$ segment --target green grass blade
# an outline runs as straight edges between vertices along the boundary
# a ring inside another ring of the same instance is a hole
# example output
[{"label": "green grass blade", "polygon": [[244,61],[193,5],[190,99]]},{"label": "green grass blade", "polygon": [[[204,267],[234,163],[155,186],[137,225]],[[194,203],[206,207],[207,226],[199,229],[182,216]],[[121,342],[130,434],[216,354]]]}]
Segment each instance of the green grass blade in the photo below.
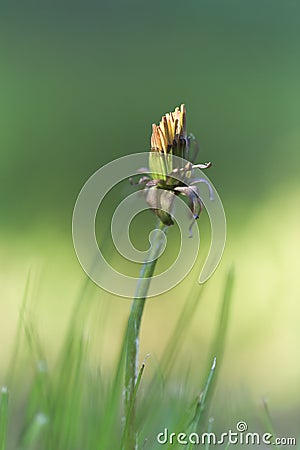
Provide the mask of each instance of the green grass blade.
[{"label": "green grass blade", "polygon": [[88,293],[91,283],[90,279],[86,277],[83,283],[76,299],[75,304],[73,308],[66,334],[64,340],[60,353],[60,358],[58,362],[58,367],[63,373],[65,369],[69,365],[69,361],[66,360],[66,356],[69,355],[70,349],[73,344],[74,337],[78,331],[82,329],[82,325],[87,314],[87,310],[90,305]]},{"label": "green grass blade", "polygon": [[11,356],[9,365],[6,376],[6,382],[11,384],[15,374],[15,367],[18,360],[19,352],[21,347],[20,342],[21,344],[22,329],[24,320],[25,312],[28,301],[30,284],[31,282],[31,273],[29,270],[27,277],[24,290],[19,317],[17,328],[17,332],[14,340],[14,344]]},{"label": "green grass blade", "polygon": [[[234,271],[233,266],[229,271],[227,277],[223,293],[222,304],[218,322],[216,329],[216,332],[209,355],[209,361],[206,373],[210,371],[210,362],[212,357],[217,358],[219,370],[214,377],[210,389],[209,393],[209,397],[207,400],[207,405],[210,404],[212,398],[214,393],[224,354],[226,342],[226,335],[228,326],[232,297],[234,282]],[[207,407],[207,413],[210,411]]]},{"label": "green grass blade", "polygon": [[131,416],[136,399],[138,390],[145,367],[145,363],[144,361],[139,371],[135,386],[133,395],[131,401],[131,403],[128,411],[128,415],[127,415],[123,433],[120,449],[122,450],[127,436],[129,424],[131,419]]},{"label": "green grass blade", "polygon": [[[150,382],[148,399],[147,406],[147,413],[149,417],[155,415],[155,410],[157,406],[156,402],[151,401],[150,399],[156,397],[158,402],[160,398],[163,394],[165,380],[169,376],[180,351],[181,344],[184,340],[184,336],[190,325],[192,320],[195,315],[196,310],[199,305],[205,290],[205,285],[198,286],[198,271],[197,276],[194,281],[193,286],[184,300],[184,305],[177,321],[160,360],[156,367],[156,373]],[[176,421],[176,429],[181,430],[183,425],[187,423],[187,417],[185,416]],[[187,406],[189,418],[191,415],[191,405]],[[187,378],[184,386],[188,385]]]},{"label": "green grass blade", "polygon": [[81,405],[83,393],[85,367],[87,363],[87,342],[83,337],[74,335],[74,338],[68,352],[65,356],[67,363],[63,365],[64,372],[60,369],[58,372],[59,376],[55,380],[55,388],[53,392],[53,397],[51,411],[51,434],[47,437],[52,447],[58,450],[68,450],[74,448],[81,437],[82,430],[80,426],[80,420],[83,413],[81,409]]},{"label": "green grass blade", "polygon": [[[207,433],[210,434],[212,432],[214,420],[213,417],[211,417],[208,422]],[[209,440],[208,440],[205,446],[205,450],[209,450],[210,449],[210,445]]]},{"label": "green grass blade", "polygon": [[21,450],[25,450],[33,448],[37,445],[42,432],[44,428],[48,423],[48,418],[44,413],[38,412],[34,417],[32,421],[29,425],[22,439],[20,447]]},{"label": "green grass blade", "polygon": [[200,299],[202,298],[204,291],[204,286],[199,286],[198,283],[194,283],[193,287],[187,297],[189,298],[184,303],[184,307],[174,328],[174,331],[165,349],[161,359],[161,366],[164,377],[168,374],[172,366],[180,348],[180,344],[183,340],[183,336],[190,325],[191,321],[195,314],[195,312],[200,303]]},{"label": "green grass blade", "polygon": [[[195,406],[195,412],[192,420],[188,428],[188,434],[196,432],[199,427],[203,414],[207,407],[207,401],[208,395],[212,382],[215,372],[216,366],[216,362],[217,364],[216,358],[214,358],[203,390],[200,395],[198,400]],[[195,445],[189,442],[188,449],[189,450]],[[208,425],[212,427],[212,422]],[[170,446],[169,448],[170,450],[174,447]]]},{"label": "green grass blade", "polygon": [[210,353],[210,357],[212,356],[216,356],[218,360],[218,365],[222,365],[221,364],[223,357],[226,341],[226,334],[228,326],[229,316],[231,304],[233,288],[234,280],[234,271],[233,266],[229,271],[227,277],[223,294],[222,305],[219,318],[218,324],[216,330],[217,330]]},{"label": "green grass blade", "polygon": [[209,391],[215,371],[217,360],[216,362],[216,358],[214,358],[214,359],[207,378],[204,389],[201,394],[199,398],[199,400],[197,404],[195,413],[191,423],[190,428],[191,432],[195,432],[198,428],[204,411],[205,411],[207,404],[207,399]]},{"label": "green grass blade", "polygon": [[[105,417],[103,421],[102,427],[98,436],[98,441],[97,450],[105,450],[111,447],[112,438],[115,434],[115,430],[114,426],[116,421],[118,417],[119,410],[121,405],[122,395],[124,395],[123,388],[127,342],[127,332],[125,332],[119,356],[117,361],[116,368],[113,380],[109,388],[107,401],[105,407],[106,412]],[[121,432],[120,435],[121,438]]]},{"label": "green grass blade", "polygon": [[2,387],[1,391],[0,404],[0,450],[5,450],[6,448],[7,427],[8,423],[8,391],[6,387]]},{"label": "green grass blade", "polygon": [[[275,428],[272,417],[271,416],[267,400],[265,399],[263,399],[263,405],[265,416],[266,422],[268,429],[268,430],[273,437],[273,439],[276,439],[277,435],[275,429]],[[275,448],[280,448],[280,446],[278,446],[275,442]]]},{"label": "green grass blade", "polygon": [[49,415],[50,403],[50,390],[49,375],[47,370],[47,366],[45,361],[40,360],[36,365],[35,374],[31,382],[29,391],[26,402],[26,407],[23,413],[23,420],[24,422],[21,435],[24,437],[28,429],[31,425],[34,418],[38,411],[43,411],[44,415]]}]

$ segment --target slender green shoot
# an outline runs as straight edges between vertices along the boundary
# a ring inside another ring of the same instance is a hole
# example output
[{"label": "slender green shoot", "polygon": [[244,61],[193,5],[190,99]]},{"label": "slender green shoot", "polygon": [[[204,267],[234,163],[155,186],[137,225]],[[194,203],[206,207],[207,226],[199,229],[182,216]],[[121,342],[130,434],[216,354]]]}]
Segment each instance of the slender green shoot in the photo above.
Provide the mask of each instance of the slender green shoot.
[{"label": "slender green shoot", "polygon": [[98,444],[98,449],[102,449],[109,448],[111,441],[112,433],[114,433],[114,428],[120,405],[120,398],[122,397],[123,385],[124,373],[124,369],[126,357],[126,347],[127,342],[126,340],[126,336],[124,337],[122,345],[116,366],[116,370],[110,387],[109,392],[108,398],[106,403],[105,426],[101,433],[99,437]]},{"label": "slender green shoot", "polygon": [[[231,305],[234,282],[234,270],[232,266],[228,273],[223,293],[222,304],[220,313],[218,323],[216,327],[216,332],[209,355],[209,360],[207,369],[206,374],[210,369],[210,365],[211,357],[216,357],[218,363],[218,367],[220,367],[223,359],[225,349],[226,341],[226,337],[229,320],[230,310]],[[209,398],[207,399],[207,403],[210,403],[214,393],[216,385],[219,372],[219,370],[214,377],[210,389],[209,394]],[[207,413],[209,412],[207,408]]]},{"label": "slender green shoot", "polygon": [[[207,433],[209,434],[211,433],[213,428],[214,418],[212,417],[210,417],[208,422]],[[209,450],[210,448],[210,443],[208,439],[205,445],[205,450]]]},{"label": "slender green shoot", "polygon": [[[150,400],[155,396],[158,398],[158,388],[163,396],[165,381],[170,373],[178,356],[185,332],[187,331],[195,315],[197,308],[201,302],[201,299],[205,291],[205,285],[199,285],[196,279],[183,302],[183,307],[172,333],[164,350],[162,356],[156,369],[156,376],[152,378],[149,388],[149,393],[147,405],[148,416],[155,416],[155,411],[157,407],[157,403]],[[176,421],[176,428],[180,432],[189,420],[194,409],[195,405],[188,405],[186,413],[182,414],[180,419]],[[186,381],[182,383],[186,388],[188,385],[188,372],[186,375]]]},{"label": "slender green shoot", "polygon": [[[126,339],[126,353],[125,376],[125,394],[124,398],[125,410],[125,419],[130,416],[124,447],[125,450],[131,450],[136,448],[135,413],[135,404],[134,400],[135,387],[138,375],[137,371],[138,365],[139,335],[142,317],[143,312],[149,288],[151,281],[162,246],[163,242],[161,238],[161,233],[159,233],[156,238],[151,248],[147,260],[150,262],[145,262],[142,266],[140,273],[140,278],[137,287],[135,297],[133,300],[127,326]],[[168,227],[163,225],[163,223],[159,221],[158,229],[166,233]]]},{"label": "slender green shoot", "polygon": [[133,395],[131,401],[131,407],[128,412],[128,417],[127,415],[126,420],[122,438],[121,445],[120,449],[122,450],[123,448],[126,437],[127,437],[128,427],[131,420],[131,416],[135,402],[137,394],[141,380],[145,367],[145,361],[144,361],[139,371],[135,386]]},{"label": "slender green shoot", "polygon": [[[266,398],[264,398],[263,401],[263,407],[265,414],[266,423],[269,431],[272,435],[274,440],[277,436],[275,429],[274,423],[270,413],[268,402]],[[275,448],[280,448],[276,442],[275,443]]]},{"label": "slender green shoot", "polygon": [[1,391],[0,404],[0,450],[5,450],[6,448],[7,427],[8,423],[8,391],[7,387],[2,387]]},{"label": "slender green shoot", "polygon": [[216,327],[216,333],[213,341],[211,350],[210,355],[216,356],[218,360],[219,366],[223,358],[226,342],[226,335],[229,321],[229,317],[231,304],[234,281],[234,270],[232,266],[228,273],[223,293],[222,304],[220,313],[218,323]]},{"label": "slender green shoot", "polygon": [[34,417],[27,430],[23,437],[22,441],[20,446],[21,450],[25,450],[30,449],[37,444],[41,436],[42,432],[44,428],[48,423],[49,422],[49,418],[43,413],[42,412],[38,412]]},{"label": "slender green shoot", "polygon": [[18,360],[19,353],[22,333],[22,327],[24,323],[24,319],[26,307],[27,303],[28,303],[29,291],[31,280],[31,273],[29,270],[27,277],[24,290],[22,302],[19,317],[17,328],[17,332],[16,336],[14,340],[14,345],[11,357],[10,362],[6,376],[6,380],[11,384],[15,374],[16,364]]},{"label": "slender green shoot", "polygon": [[189,326],[197,308],[199,305],[200,301],[205,289],[205,286],[200,286],[196,282],[188,295],[188,299],[184,302],[184,306],[182,311],[174,328],[174,331],[163,353],[160,364],[161,364],[161,369],[165,376],[167,375],[174,362],[175,358],[177,357],[180,345],[183,339],[184,334]]},{"label": "slender green shoot", "polygon": [[[205,384],[204,389],[200,395],[196,407],[195,413],[190,426],[190,431],[195,433],[199,426],[204,411],[205,411],[208,394],[212,381],[215,372],[217,360],[214,356],[213,362],[211,367]],[[190,444],[189,449],[190,449],[192,444]]]}]

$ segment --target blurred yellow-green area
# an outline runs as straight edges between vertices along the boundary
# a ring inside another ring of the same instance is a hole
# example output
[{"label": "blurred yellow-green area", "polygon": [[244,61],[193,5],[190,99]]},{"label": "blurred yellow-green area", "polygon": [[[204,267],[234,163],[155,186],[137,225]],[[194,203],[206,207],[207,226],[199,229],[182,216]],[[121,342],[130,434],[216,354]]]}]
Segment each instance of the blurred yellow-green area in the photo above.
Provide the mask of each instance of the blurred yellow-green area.
[{"label": "blurred yellow-green area", "polygon": [[[4,374],[10,358],[27,276],[31,272],[31,312],[50,361],[54,360],[63,338],[76,297],[86,277],[77,260],[72,244],[71,223],[74,203],[83,184],[98,168],[122,155],[149,150],[151,124],[180,103],[187,104],[188,128],[200,142],[199,162],[212,161],[214,166],[207,173],[221,196],[227,216],[228,234],[224,256],[217,271],[208,282],[196,315],[190,324],[178,358],[178,366],[184,371],[192,370],[196,378],[207,358],[220,307],[220,299],[228,269],[234,265],[235,281],[225,354],[218,381],[217,398],[233,410],[237,402],[257,404],[266,396],[279,417],[299,417],[300,343],[299,213],[300,118],[300,3],[293,0],[226,0],[150,1],[127,0],[110,2],[25,2],[2,7],[0,33],[1,60],[0,81],[1,216],[0,231],[1,258],[0,349],[0,377]],[[148,301],[142,326],[141,358],[151,352],[150,375],[183,306],[182,302],[197,279],[200,263],[179,286],[163,295]],[[86,334],[95,333],[91,364],[97,366],[101,348],[101,363],[108,374],[119,346],[130,305],[129,299],[116,298],[95,286],[90,287],[100,306],[86,326]],[[135,228],[135,239],[144,249],[148,242],[149,214],[144,227],[142,219]],[[199,257],[203,263],[210,238],[207,216],[198,222],[204,244]],[[105,235],[109,230],[110,205],[107,201],[98,221],[99,233]],[[98,322],[101,330],[102,341],[97,341]],[[126,193],[135,189],[128,185]]]}]

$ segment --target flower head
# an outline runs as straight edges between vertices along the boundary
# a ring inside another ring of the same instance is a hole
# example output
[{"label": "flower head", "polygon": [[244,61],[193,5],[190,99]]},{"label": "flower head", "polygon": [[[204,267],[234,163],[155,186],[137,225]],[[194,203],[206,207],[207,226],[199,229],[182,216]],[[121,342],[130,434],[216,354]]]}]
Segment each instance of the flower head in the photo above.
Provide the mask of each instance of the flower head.
[{"label": "flower head", "polygon": [[[199,195],[196,183],[203,182],[207,184],[210,191],[210,195],[212,198],[212,190],[210,185],[206,179],[201,178],[193,179],[192,175],[195,168],[205,169],[211,166],[211,163],[194,165],[192,164],[198,152],[198,145],[193,135],[188,135],[186,128],[186,109],[183,103],[180,108],[176,107],[174,111],[166,114],[162,117],[159,125],[152,124],[151,147],[151,151],[149,155],[149,165],[152,179],[143,176],[139,183],[145,183],[146,200],[155,213],[165,225],[173,225],[173,220],[171,214],[175,195],[182,195],[186,197],[194,219],[197,219],[203,208],[203,205]],[[195,144],[195,149],[191,153],[191,144]],[[186,160],[191,161],[186,165]],[[182,163],[178,158],[182,158]]]}]

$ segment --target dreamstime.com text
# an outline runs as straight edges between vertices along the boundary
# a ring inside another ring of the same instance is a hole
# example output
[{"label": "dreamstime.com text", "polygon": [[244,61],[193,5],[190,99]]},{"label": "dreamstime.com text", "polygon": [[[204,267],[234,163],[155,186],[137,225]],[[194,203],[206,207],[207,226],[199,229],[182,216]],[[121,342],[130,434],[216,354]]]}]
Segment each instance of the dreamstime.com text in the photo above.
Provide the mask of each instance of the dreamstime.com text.
[{"label": "dreamstime.com text", "polygon": [[248,424],[244,421],[239,421],[236,425],[236,430],[229,430],[218,435],[212,432],[205,432],[201,434],[194,432],[189,433],[179,432],[170,432],[167,427],[164,430],[157,434],[157,442],[162,445],[168,444],[169,445],[225,445],[267,445],[296,446],[296,437],[276,437],[269,433],[248,432]]}]

